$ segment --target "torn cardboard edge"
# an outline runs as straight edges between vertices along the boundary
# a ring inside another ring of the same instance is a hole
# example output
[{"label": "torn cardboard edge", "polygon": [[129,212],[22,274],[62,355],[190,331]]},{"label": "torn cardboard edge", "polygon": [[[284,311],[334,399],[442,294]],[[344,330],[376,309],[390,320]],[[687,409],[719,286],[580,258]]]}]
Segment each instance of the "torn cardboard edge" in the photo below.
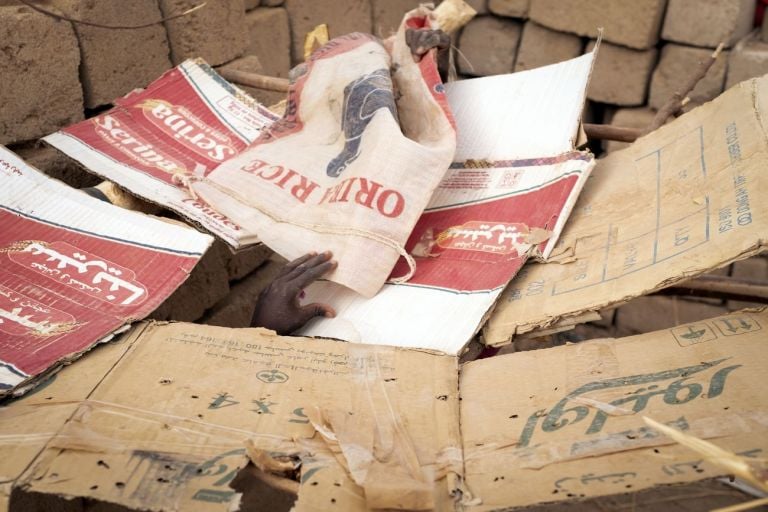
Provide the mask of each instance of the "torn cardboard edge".
[{"label": "torn cardboard edge", "polygon": [[[145,89],[134,91],[116,101],[114,108],[99,116],[73,125],[41,139],[76,161],[87,171],[112,182],[144,200],[172,210],[191,223],[217,236],[235,248],[259,242],[256,235],[248,232],[188,193],[185,184],[173,181],[172,176],[177,169],[185,168],[193,175],[203,174],[215,160],[187,141],[186,151],[179,151],[171,129],[152,132],[132,118],[131,107],[140,104],[148,108],[166,103],[171,108],[184,110],[185,114],[191,114],[191,125],[203,124],[209,131],[223,134],[229,143],[223,149],[216,146],[215,151],[241,151],[257,138],[262,128],[278,118],[240,89],[221,78],[218,73],[201,59],[189,59],[162,75]],[[140,140],[144,145],[131,145]]]},{"label": "torn cardboard edge", "polygon": [[[503,293],[497,308],[482,331],[487,344],[495,346],[509,343],[512,337],[550,326],[585,312],[618,305],[630,299],[765,251],[767,247],[762,237],[768,228],[768,208],[758,200],[760,190],[768,187],[768,180],[760,171],[768,153],[765,128],[762,121],[768,77],[747,80],[730,89],[714,100],[687,113],[654,132],[639,139],[630,147],[612,154],[599,162],[581,196],[553,258],[558,264],[528,265],[526,275],[513,280]],[[695,197],[691,197],[690,190],[697,190]]]},{"label": "torn cardboard edge", "polygon": [[[259,329],[230,329],[196,325],[142,323],[116,343],[110,343],[64,371],[42,392],[17,400],[0,410],[0,436],[25,431],[25,415],[68,408],[61,425],[29,440],[36,449],[20,457],[25,445],[0,443],[0,474],[24,474],[14,487],[17,499],[42,495],[76,497],[150,510],[228,510],[241,498],[228,486],[249,456],[257,467],[277,477],[272,483],[289,492],[298,486],[297,511],[335,506],[360,511],[373,506],[481,510],[559,501],[571,494],[591,499],[623,493],[629,483],[634,491],[699,480],[723,474],[641,426],[643,413],[678,427],[753,459],[768,450],[768,420],[762,398],[748,393],[768,366],[768,360],[760,349],[763,329],[768,327],[768,313],[765,309],[740,312],[659,332],[613,340],[601,340],[487,359],[463,364],[459,378],[457,358],[418,350],[279,337]],[[81,371],[93,382],[78,397],[66,379],[75,379]],[[123,343],[120,355],[109,364],[97,360]],[[583,473],[588,458],[590,474]],[[135,393],[139,381],[144,393]],[[509,485],[524,480],[527,486]]]},{"label": "torn cardboard edge", "polygon": [[726,267],[735,262],[768,253],[768,244],[763,244],[728,260],[720,263],[715,267],[711,267],[687,274],[674,277],[669,279],[655,287],[643,291],[635,295],[605,302],[577,312],[550,317],[539,325],[522,325],[515,327],[514,332],[506,339],[500,339],[492,342],[485,339],[488,346],[500,347],[510,344],[516,339],[530,339],[570,330],[582,324],[600,320],[600,311],[604,309],[611,309],[619,307],[635,298],[652,294],[658,291],[720,268]]},{"label": "torn cardboard edge", "polygon": [[94,344],[105,341],[134,321],[148,315],[183,282],[212,242],[212,238],[187,227],[172,224],[102,202],[46,176],[6,149],[0,146],[0,222],[4,228],[0,234],[0,333],[9,341],[0,348],[0,396],[23,392],[35,385],[35,376],[59,364],[66,364],[77,358]]}]

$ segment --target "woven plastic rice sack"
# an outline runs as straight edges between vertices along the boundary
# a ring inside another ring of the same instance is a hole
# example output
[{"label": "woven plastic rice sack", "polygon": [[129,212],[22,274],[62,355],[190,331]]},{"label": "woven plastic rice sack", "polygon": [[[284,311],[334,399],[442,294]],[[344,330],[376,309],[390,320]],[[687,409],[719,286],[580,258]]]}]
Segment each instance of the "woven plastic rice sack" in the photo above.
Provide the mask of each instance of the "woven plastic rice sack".
[{"label": "woven plastic rice sack", "polygon": [[[220,212],[247,229],[253,230],[266,245],[290,260],[310,251],[332,250],[340,265],[328,278],[367,297],[374,296],[387,279],[400,255],[413,263],[402,247],[452,160],[455,149],[455,129],[437,69],[435,50],[431,50],[419,63],[415,62],[405,41],[405,28],[436,28],[429,9],[422,7],[409,13],[394,38],[383,43],[371,35],[356,33],[334,39],[314,52],[308,61],[294,71],[285,116],[266,130],[250,148],[191,185],[193,190]],[[392,278],[408,279],[408,274]]]}]

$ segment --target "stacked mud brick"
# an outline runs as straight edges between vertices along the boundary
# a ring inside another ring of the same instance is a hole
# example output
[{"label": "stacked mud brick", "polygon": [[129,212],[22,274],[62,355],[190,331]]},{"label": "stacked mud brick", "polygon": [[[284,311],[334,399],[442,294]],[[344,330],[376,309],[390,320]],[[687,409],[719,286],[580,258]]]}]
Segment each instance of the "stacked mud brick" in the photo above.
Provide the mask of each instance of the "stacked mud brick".
[{"label": "stacked mud brick", "polygon": [[[188,57],[201,57],[215,67],[231,67],[285,78],[291,66],[303,61],[303,35],[320,23],[327,23],[333,36],[360,30],[386,36],[392,33],[405,12],[420,4],[420,0],[213,0],[192,14],[140,29],[108,29],[73,23],[36,12],[15,0],[0,0],[0,144],[9,145],[36,167],[75,187],[91,186],[99,181],[57,151],[35,144],[38,138],[108,108],[114,99],[145,85]],[[641,127],[693,68],[722,40],[728,50],[692,94],[692,105],[709,100],[734,83],[768,72],[768,30],[751,32],[756,0],[468,0],[480,15],[453,37],[460,54],[456,61],[464,77],[489,75],[530,69],[580,55],[593,46],[600,26],[604,28],[603,39],[589,94],[589,121]],[[265,249],[257,248],[235,255],[218,241],[182,288],[155,312],[155,317],[236,326],[247,325],[255,297],[280,267]],[[39,5],[62,16],[107,25],[140,25],[178,14],[198,5],[202,0],[34,0]],[[249,89],[263,103],[271,105],[282,99],[281,94]],[[756,259],[752,271],[764,274],[765,259]],[[610,314],[609,325],[616,326],[627,313]],[[698,301],[695,307],[724,307]],[[727,269],[735,275],[742,270]]]},{"label": "stacked mud brick", "polygon": [[[689,109],[712,99],[726,88],[748,78],[768,73],[768,30],[753,30],[757,0],[477,0],[472,3],[481,14],[462,31],[458,45],[462,55],[458,59],[461,73],[466,76],[481,76],[530,69],[574,57],[593,48],[599,28],[603,28],[603,38],[588,94],[589,104],[586,120],[628,127],[644,127],[652,119],[655,112],[696,69],[700,60],[707,59],[720,42],[724,43],[725,51],[707,75],[691,93]],[[614,150],[625,145],[621,143],[606,143],[604,150]]]}]

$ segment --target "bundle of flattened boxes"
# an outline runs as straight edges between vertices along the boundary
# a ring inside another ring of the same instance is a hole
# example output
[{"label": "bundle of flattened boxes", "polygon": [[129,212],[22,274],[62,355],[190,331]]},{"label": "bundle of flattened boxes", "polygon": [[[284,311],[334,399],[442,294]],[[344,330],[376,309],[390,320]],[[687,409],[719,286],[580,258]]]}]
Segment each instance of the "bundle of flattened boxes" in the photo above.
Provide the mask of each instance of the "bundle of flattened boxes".
[{"label": "bundle of flattened boxes", "polygon": [[[332,36],[357,31],[390,34],[405,12],[421,2],[415,0],[219,0],[185,16],[141,29],[115,30],[70,23],[36,12],[15,0],[0,0],[0,34],[8,51],[0,55],[0,106],[0,144],[8,145],[32,165],[75,187],[92,186],[100,181],[52,148],[36,146],[34,140],[95,113],[134,88],[143,87],[183,59],[199,56],[212,64],[285,78],[291,65],[302,61],[302,36],[319,23],[329,23]],[[731,84],[768,72],[768,46],[765,33],[751,32],[757,0],[710,0],[692,3],[685,0],[472,0],[478,16],[453,38],[459,49],[458,68],[464,77],[507,73],[541,66],[577,56],[592,46],[599,26],[604,28],[604,38],[591,83],[586,121],[610,123],[628,127],[643,127],[670,94],[722,40],[728,49],[692,93],[690,107],[710,100]],[[261,247],[234,256],[218,242],[196,269],[189,282],[155,313],[155,317],[232,326],[246,326],[253,300],[278,266],[274,263],[252,272],[266,263],[270,253]],[[199,4],[193,0],[139,0],[128,3],[110,0],[89,3],[76,0],[46,0],[39,5],[67,16],[105,25],[138,25],[173,16]],[[682,316],[689,320],[714,315],[719,304],[680,304],[688,308],[707,310]],[[248,88],[256,98],[268,105],[280,100],[279,93]],[[766,260],[742,264],[757,268],[758,277],[765,278]],[[604,149],[614,150],[624,143],[607,142]]]}]

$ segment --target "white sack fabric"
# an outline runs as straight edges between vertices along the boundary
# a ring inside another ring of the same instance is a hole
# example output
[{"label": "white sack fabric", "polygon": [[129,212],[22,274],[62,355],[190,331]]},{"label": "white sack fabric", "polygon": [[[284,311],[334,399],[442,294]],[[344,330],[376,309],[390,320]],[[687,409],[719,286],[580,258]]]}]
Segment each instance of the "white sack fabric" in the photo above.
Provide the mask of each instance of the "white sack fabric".
[{"label": "white sack fabric", "polygon": [[411,271],[394,278],[407,278],[413,270],[412,259],[404,250],[405,242],[452,161],[456,146],[455,128],[437,68],[434,49],[416,63],[405,41],[406,28],[435,28],[428,9],[422,7],[409,13],[392,41],[385,44],[370,35],[356,33],[334,39],[316,51],[292,79],[285,116],[266,129],[250,148],[220,165],[209,174],[190,185],[212,207],[246,229],[255,232],[263,243],[290,260],[310,251],[332,250],[340,265],[328,278],[370,298],[377,293],[402,255],[411,265]]}]

